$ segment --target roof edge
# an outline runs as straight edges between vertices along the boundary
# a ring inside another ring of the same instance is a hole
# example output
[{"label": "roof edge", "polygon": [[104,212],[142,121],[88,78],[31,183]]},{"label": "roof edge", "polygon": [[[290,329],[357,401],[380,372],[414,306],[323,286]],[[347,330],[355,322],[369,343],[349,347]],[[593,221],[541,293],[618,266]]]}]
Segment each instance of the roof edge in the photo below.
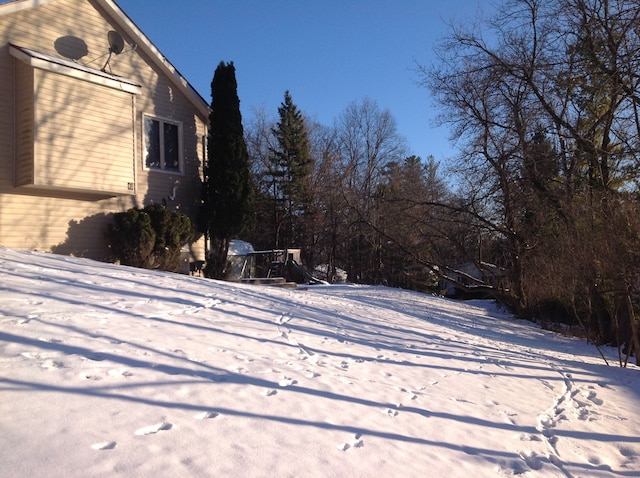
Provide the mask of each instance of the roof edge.
[{"label": "roof edge", "polygon": [[[160,51],[125,12],[114,0],[92,0],[102,7],[105,11],[113,16],[120,28],[137,42],[138,48],[141,48],[167,75],[182,92],[188,97],[204,118],[208,118],[210,109],[209,105],[204,99],[177,69]],[[54,0],[23,0],[35,3],[44,1],[49,2]]]},{"label": "roof edge", "polygon": [[56,73],[108,87],[133,94],[140,94],[142,90],[141,86],[130,80],[95,69],[91,68],[63,59],[44,54],[40,52],[9,43],[9,54],[15,57],[35,68],[51,71]]},{"label": "roof edge", "polygon": [[52,2],[56,0],[14,0],[0,5],[0,16],[3,15],[18,12],[27,9],[47,4]]}]

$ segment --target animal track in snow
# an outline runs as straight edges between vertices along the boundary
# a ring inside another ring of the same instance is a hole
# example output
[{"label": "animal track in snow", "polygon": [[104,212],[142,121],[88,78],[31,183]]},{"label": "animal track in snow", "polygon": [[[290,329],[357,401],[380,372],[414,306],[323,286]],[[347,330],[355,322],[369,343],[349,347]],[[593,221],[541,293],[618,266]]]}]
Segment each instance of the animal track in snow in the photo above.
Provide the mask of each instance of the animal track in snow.
[{"label": "animal track in snow", "polygon": [[133,375],[134,374],[130,372],[126,369],[122,368],[123,369],[112,369],[107,372],[108,375],[112,377],[129,377]]},{"label": "animal track in snow", "polygon": [[168,422],[161,422],[156,424],[144,427],[139,429],[134,432],[135,435],[142,436],[153,434],[163,431],[169,430],[174,426]]},{"label": "animal track in snow", "polygon": [[254,361],[254,359],[250,357],[240,354],[236,354],[234,358],[237,360],[243,361],[246,363],[250,363]]},{"label": "animal track in snow", "polygon": [[504,421],[509,424],[514,425],[516,423],[514,418],[513,417],[517,416],[517,413],[503,411],[499,411],[499,413],[503,418]]},{"label": "animal track in snow", "polygon": [[353,436],[353,438],[348,442],[346,442],[339,445],[338,449],[342,451],[345,451],[351,448],[360,448],[364,446],[364,442],[362,439],[362,434],[358,433]]},{"label": "animal track in snow", "polygon": [[395,417],[398,416],[399,412],[396,410],[389,408],[387,408],[383,410],[382,413],[391,417]]}]

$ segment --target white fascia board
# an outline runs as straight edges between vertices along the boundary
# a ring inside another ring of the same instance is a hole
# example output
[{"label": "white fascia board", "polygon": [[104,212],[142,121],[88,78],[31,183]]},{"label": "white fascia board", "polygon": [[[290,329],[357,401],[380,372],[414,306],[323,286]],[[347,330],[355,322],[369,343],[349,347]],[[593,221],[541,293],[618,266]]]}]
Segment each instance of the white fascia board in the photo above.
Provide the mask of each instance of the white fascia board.
[{"label": "white fascia board", "polygon": [[140,94],[142,90],[141,86],[127,79],[112,75],[102,71],[84,66],[71,61],[51,56],[32,50],[20,47],[14,45],[10,45],[10,54],[16,58],[33,67],[78,79],[133,94]]},{"label": "white fascia board", "polygon": [[14,13],[23,10],[43,5],[50,3],[55,0],[14,0],[16,1],[11,1],[5,4],[0,5],[0,16],[2,15]]}]

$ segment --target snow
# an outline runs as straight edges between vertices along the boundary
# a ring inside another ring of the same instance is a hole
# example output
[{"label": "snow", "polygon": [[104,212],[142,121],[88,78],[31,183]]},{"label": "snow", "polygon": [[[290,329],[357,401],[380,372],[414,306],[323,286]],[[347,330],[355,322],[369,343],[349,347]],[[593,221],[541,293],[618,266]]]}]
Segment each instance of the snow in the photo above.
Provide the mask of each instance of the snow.
[{"label": "snow", "polygon": [[255,252],[252,244],[245,241],[237,240],[230,241],[228,254],[233,255],[244,256]]},{"label": "snow", "polygon": [[[637,368],[608,367],[586,341],[556,335],[510,316],[490,301],[461,302],[383,287],[340,285],[282,289],[229,283],[0,247],[0,469],[5,477],[131,476],[135,477],[217,476],[330,477],[487,477],[520,475],[527,477],[599,477],[640,475],[640,377]],[[615,363],[615,349],[603,349]]]}]

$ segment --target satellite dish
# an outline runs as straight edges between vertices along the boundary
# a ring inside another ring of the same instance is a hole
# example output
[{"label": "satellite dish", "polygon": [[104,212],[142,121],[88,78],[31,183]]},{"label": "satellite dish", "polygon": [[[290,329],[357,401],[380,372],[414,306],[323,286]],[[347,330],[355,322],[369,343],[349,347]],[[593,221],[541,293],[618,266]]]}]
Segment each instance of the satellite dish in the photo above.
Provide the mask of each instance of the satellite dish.
[{"label": "satellite dish", "polygon": [[125,43],[124,39],[121,34],[112,30],[108,32],[109,53],[106,61],[101,71],[105,72],[108,65],[111,57],[114,53],[117,55],[123,51]]},{"label": "satellite dish", "polygon": [[117,32],[112,30],[108,32],[109,53],[119,54],[123,51],[125,44],[124,38]]}]

